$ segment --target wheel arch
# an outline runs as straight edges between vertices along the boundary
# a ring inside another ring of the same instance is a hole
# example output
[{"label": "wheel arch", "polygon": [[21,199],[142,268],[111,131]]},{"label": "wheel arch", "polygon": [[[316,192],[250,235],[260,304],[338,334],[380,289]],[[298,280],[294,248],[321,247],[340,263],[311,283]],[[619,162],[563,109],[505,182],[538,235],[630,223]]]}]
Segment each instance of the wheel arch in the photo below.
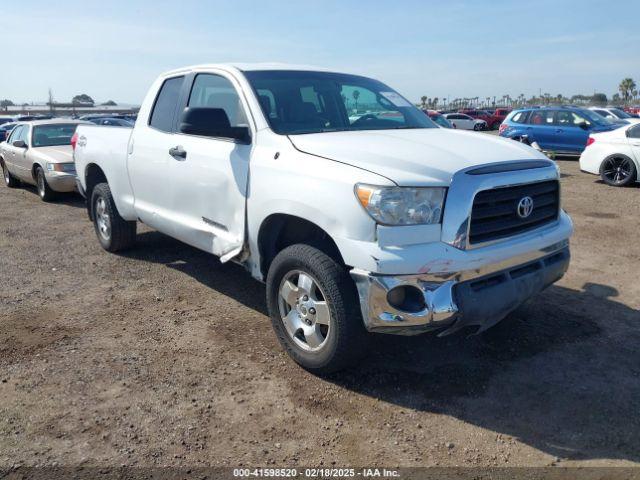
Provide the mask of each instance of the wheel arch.
[{"label": "wheel arch", "polygon": [[319,249],[342,265],[344,265],[344,260],[334,239],[322,228],[316,224],[304,218],[289,214],[277,213],[270,215],[263,220],[258,231],[258,249],[260,257],[260,268],[263,278],[266,278],[271,263],[277,254],[285,248],[294,244],[301,243],[311,245]]},{"label": "wheel arch", "polygon": [[46,172],[46,168],[42,165],[40,161],[34,161],[33,165],[31,167],[31,175],[34,182],[36,182],[36,172],[38,168],[44,169],[43,170],[43,172]]},{"label": "wheel arch", "polygon": [[85,191],[87,211],[90,219],[93,220],[91,204],[91,198],[95,186],[101,183],[108,183],[107,178],[100,166],[94,163],[91,163],[86,166],[84,174],[85,180]]}]

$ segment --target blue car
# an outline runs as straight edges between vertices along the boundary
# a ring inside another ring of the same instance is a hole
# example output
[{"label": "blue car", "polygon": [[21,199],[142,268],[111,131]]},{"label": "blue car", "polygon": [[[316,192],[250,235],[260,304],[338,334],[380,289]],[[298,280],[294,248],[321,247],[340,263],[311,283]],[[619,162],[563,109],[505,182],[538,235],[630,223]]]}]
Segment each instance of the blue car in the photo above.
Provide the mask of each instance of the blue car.
[{"label": "blue car", "polygon": [[586,146],[587,140],[591,133],[610,131],[622,126],[607,119],[590,110],[574,107],[540,107],[514,110],[505,120],[500,127],[499,132],[500,136],[531,144],[535,141],[544,151],[552,151],[561,155],[580,155]]}]

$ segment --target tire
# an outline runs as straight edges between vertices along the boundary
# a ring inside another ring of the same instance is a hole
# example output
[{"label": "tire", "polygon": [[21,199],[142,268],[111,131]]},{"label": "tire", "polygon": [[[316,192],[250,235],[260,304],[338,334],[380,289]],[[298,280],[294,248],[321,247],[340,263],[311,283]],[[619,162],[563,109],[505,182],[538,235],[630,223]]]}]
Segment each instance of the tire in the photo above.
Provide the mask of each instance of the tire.
[{"label": "tire", "polygon": [[135,244],[137,223],[134,221],[127,221],[121,217],[117,210],[109,187],[107,183],[100,183],[94,187],[91,197],[91,201],[92,217],[96,234],[101,245],[104,249],[110,252],[115,252],[127,249]]},{"label": "tire", "polygon": [[281,251],[272,262],[268,272],[266,285],[268,308],[274,330],[282,346],[295,362],[313,374],[324,375],[356,365],[366,351],[367,334],[362,319],[355,284],[343,267],[330,257],[315,247],[303,244],[296,244]]},{"label": "tire", "polygon": [[36,167],[35,176],[37,190],[40,197],[44,202],[50,202],[56,199],[57,193],[53,190],[52,190],[47,181],[42,167]]},{"label": "tire", "polygon": [[480,131],[481,129],[481,128],[480,124],[474,124],[474,128],[472,128],[476,131]]},{"label": "tire", "polygon": [[637,178],[637,170],[634,161],[626,155],[618,154],[614,154],[606,158],[602,163],[600,169],[600,175],[602,179],[607,185],[619,187],[629,186],[635,182]]},{"label": "tire", "polygon": [[4,180],[7,187],[12,188],[16,188],[20,186],[20,181],[10,173],[4,162],[2,162],[2,167]]}]

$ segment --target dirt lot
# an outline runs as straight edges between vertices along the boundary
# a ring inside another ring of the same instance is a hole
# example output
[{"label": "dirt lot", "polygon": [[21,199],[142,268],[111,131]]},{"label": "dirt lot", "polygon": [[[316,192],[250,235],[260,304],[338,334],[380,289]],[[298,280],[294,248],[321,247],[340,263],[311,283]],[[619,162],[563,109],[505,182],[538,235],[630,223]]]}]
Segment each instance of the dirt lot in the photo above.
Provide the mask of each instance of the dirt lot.
[{"label": "dirt lot", "polygon": [[56,204],[42,204],[33,190],[0,190],[0,465],[227,465],[279,466],[552,465],[640,465],[640,295],[639,188],[617,189],[600,184],[594,177],[579,173],[576,161],[562,161],[564,204],[576,223],[572,266],[564,279],[481,336],[439,339],[432,336],[405,338],[377,336],[373,352],[360,368],[322,380],[296,367],[280,350],[265,313],[264,288],[236,265],[220,265],[215,259],[158,233],[142,229],[137,248],[122,256],[103,253],[78,198],[71,196]]}]

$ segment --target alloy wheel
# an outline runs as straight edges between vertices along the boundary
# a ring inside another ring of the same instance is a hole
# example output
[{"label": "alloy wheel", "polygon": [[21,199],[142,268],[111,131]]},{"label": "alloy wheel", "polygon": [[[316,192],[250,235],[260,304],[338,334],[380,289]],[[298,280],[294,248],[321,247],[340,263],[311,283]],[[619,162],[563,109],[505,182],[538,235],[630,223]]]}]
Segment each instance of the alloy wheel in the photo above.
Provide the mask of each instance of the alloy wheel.
[{"label": "alloy wheel", "polygon": [[44,198],[45,194],[46,194],[45,185],[45,180],[43,171],[39,168],[37,175],[37,186],[40,197]]},{"label": "alloy wheel", "polygon": [[629,159],[624,157],[611,157],[604,162],[602,172],[605,177],[613,183],[618,184],[624,183],[632,174],[633,168]]},{"label": "alloy wheel", "polygon": [[106,202],[103,197],[99,197],[96,201],[96,205],[95,210],[96,220],[98,231],[104,240],[109,240],[111,236],[111,220],[107,208]]},{"label": "alloy wheel", "polygon": [[326,343],[331,330],[331,316],[325,295],[318,283],[310,274],[299,270],[295,270],[287,273],[283,278],[280,285],[278,302],[281,319],[287,332],[296,345],[306,351],[316,351],[322,348]]}]

